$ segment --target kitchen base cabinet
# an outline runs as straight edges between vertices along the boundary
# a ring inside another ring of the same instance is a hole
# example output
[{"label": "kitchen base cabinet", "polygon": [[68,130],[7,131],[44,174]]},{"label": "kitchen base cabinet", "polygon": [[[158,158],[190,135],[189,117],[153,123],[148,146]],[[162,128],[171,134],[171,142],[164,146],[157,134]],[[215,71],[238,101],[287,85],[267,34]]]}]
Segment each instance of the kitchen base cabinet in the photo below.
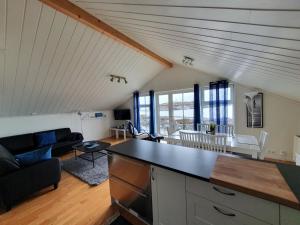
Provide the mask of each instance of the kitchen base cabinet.
[{"label": "kitchen base cabinet", "polygon": [[300,211],[282,205],[242,193],[207,182],[154,166],[151,166],[151,183],[152,193],[153,215],[153,225],[300,225]]},{"label": "kitchen base cabinet", "polygon": [[249,216],[234,210],[228,208],[222,205],[217,204],[206,199],[195,195],[188,192],[187,197],[187,215],[188,225],[269,225],[266,223]]},{"label": "kitchen base cabinet", "polygon": [[283,225],[300,225],[300,211],[298,210],[297,210],[283,206],[281,204],[280,209],[280,224]]},{"label": "kitchen base cabinet", "polygon": [[227,207],[241,212],[252,217],[256,218],[269,224],[275,225],[279,225],[279,204],[255,197],[239,192],[213,184],[208,182],[202,181],[198,179],[188,177],[186,178],[187,186],[187,192],[191,193],[204,198],[210,201],[218,203]]},{"label": "kitchen base cabinet", "polygon": [[152,166],[151,170],[152,172],[152,177],[151,181],[152,191],[153,217],[153,225],[186,225],[186,195],[185,180],[185,176],[180,174],[169,171],[158,167]]}]

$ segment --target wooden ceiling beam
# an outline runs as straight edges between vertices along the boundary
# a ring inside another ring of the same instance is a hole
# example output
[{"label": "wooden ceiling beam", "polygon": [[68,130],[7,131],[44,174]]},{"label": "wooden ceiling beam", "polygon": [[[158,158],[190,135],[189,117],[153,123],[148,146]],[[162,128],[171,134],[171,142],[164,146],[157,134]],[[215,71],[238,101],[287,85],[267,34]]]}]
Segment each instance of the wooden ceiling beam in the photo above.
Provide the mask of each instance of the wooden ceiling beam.
[{"label": "wooden ceiling beam", "polygon": [[124,34],[92,15],[76,5],[72,3],[67,0],[39,0],[42,2],[58,11],[59,11],[92,28],[107,35],[112,38],[134,49],[139,51],[157,61],[167,67],[173,67],[172,63],[158,55]]}]

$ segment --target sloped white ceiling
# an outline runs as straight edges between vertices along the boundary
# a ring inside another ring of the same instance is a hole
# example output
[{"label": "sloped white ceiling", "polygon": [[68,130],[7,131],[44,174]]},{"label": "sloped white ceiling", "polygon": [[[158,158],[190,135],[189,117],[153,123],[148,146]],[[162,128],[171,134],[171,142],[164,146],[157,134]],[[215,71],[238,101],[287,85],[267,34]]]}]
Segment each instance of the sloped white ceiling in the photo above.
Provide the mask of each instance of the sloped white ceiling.
[{"label": "sloped white ceiling", "polygon": [[72,2],[94,15],[103,20],[162,56],[180,64],[185,55],[195,58],[194,68],[228,78],[239,83],[264,89],[281,95],[300,100],[300,0],[294,0],[175,0],[72,0]]},{"label": "sloped white ceiling", "polygon": [[[104,35],[89,28],[41,3],[37,0],[0,0],[0,116],[8,116],[29,115],[33,113],[42,114],[70,112],[77,111],[100,110],[111,109],[128,99],[134,90],[138,89],[162,70],[163,66],[140,53]],[[128,84],[110,82],[109,74],[121,75],[127,77]]]}]

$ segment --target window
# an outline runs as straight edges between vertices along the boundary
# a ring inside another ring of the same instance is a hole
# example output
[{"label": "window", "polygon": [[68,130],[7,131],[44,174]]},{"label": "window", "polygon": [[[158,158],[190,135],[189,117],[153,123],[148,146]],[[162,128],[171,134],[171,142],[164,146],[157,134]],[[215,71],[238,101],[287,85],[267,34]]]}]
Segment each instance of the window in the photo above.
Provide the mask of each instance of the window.
[{"label": "window", "polygon": [[157,119],[158,126],[157,126],[160,134],[162,134],[166,135],[167,133],[167,128],[168,128],[170,124],[170,120],[169,115],[170,117],[169,106],[169,95],[167,94],[161,94],[163,95],[158,95],[157,99],[158,107],[159,110],[157,110],[158,114]]},{"label": "window", "polygon": [[144,95],[146,96],[141,96],[139,97],[140,109],[140,118],[141,130],[144,131],[149,132],[150,128],[150,99],[149,95]]},{"label": "window", "polygon": [[169,92],[159,93],[156,95],[157,111],[157,124],[159,134],[167,135],[169,128],[171,132],[180,129],[193,129],[194,109],[194,93],[192,89],[177,91],[173,91]]},{"label": "window", "polygon": [[[210,107],[209,103],[210,99],[210,94],[209,87],[205,87],[203,88],[201,105],[202,111],[201,115],[202,117],[202,121],[205,123],[209,123],[207,122],[213,121],[213,118],[210,118]],[[233,84],[229,84],[227,91],[227,101],[228,107],[227,118],[228,124],[234,124],[234,116],[233,97]],[[212,96],[212,100],[216,100],[216,96]],[[221,104],[221,110],[223,109],[224,111],[224,108]],[[216,117],[215,113],[213,114],[214,118]],[[220,98],[223,98],[221,95]],[[215,112],[215,110],[212,111]]]}]

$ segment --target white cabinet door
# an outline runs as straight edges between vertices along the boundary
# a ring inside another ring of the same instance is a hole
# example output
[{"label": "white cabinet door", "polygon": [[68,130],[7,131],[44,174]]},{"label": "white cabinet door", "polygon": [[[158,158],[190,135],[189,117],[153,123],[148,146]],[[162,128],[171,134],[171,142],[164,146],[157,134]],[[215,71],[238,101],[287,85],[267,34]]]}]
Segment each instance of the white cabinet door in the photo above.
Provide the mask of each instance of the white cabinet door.
[{"label": "white cabinet door", "polygon": [[223,205],[234,210],[239,211],[243,213],[251,216],[270,224],[275,225],[279,225],[279,204],[268,201],[235,191],[203,181],[190,177],[186,177],[186,183],[187,191],[198,196],[205,198],[209,200]]},{"label": "white cabinet door", "polygon": [[269,225],[261,221],[238,211],[233,210],[227,207],[210,201],[204,198],[195,195],[188,192],[187,197],[187,205],[188,225]]},{"label": "white cabinet door", "polygon": [[281,204],[280,209],[280,224],[283,225],[299,225],[300,223],[300,211],[298,210],[297,210],[283,206]]},{"label": "white cabinet door", "polygon": [[152,191],[153,213],[153,225],[186,225],[186,197],[185,180],[185,176],[180,174],[169,171],[158,167],[152,166]]}]

